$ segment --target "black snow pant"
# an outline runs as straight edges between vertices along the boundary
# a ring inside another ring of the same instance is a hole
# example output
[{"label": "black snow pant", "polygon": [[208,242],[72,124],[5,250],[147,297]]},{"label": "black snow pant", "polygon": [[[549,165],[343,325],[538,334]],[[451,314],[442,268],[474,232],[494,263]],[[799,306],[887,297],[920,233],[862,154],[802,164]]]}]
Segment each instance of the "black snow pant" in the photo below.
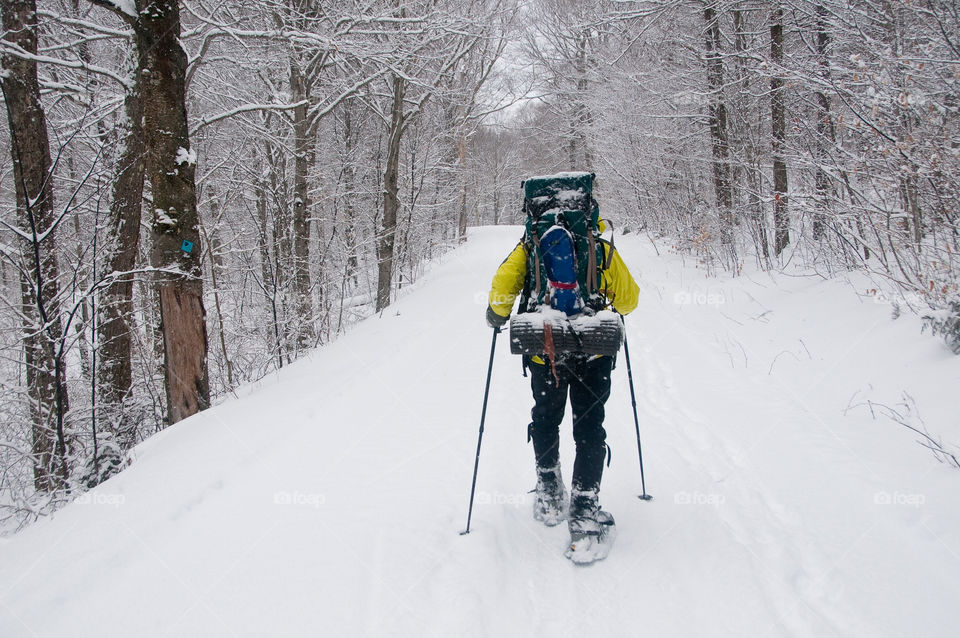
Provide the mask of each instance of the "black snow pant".
[{"label": "black snow pant", "polygon": [[533,446],[538,468],[549,468],[559,465],[559,427],[564,415],[568,391],[573,415],[573,436],[577,447],[572,479],[573,488],[579,490],[599,490],[607,449],[603,424],[605,414],[604,405],[610,394],[610,378],[614,363],[613,358],[605,356],[590,358],[586,354],[559,354],[556,363],[556,379],[549,361],[545,365],[530,361],[531,383],[535,404],[531,412],[532,418],[528,431]]}]

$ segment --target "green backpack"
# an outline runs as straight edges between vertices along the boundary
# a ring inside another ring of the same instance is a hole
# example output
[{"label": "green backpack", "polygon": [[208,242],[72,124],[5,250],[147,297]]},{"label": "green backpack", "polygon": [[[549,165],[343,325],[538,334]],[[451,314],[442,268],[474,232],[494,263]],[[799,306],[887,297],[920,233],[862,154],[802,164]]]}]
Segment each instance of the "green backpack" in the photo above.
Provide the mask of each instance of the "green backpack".
[{"label": "green backpack", "polygon": [[567,172],[554,175],[530,177],[521,184],[524,190],[524,211],[526,215],[524,240],[527,250],[527,274],[521,296],[519,312],[531,312],[544,305],[549,305],[551,295],[557,291],[548,280],[540,239],[554,226],[560,226],[568,231],[572,239],[576,266],[576,284],[583,304],[594,311],[602,310],[607,303],[600,291],[602,272],[608,265],[605,261],[604,240],[600,238],[599,221],[599,208],[593,196],[594,173]]}]

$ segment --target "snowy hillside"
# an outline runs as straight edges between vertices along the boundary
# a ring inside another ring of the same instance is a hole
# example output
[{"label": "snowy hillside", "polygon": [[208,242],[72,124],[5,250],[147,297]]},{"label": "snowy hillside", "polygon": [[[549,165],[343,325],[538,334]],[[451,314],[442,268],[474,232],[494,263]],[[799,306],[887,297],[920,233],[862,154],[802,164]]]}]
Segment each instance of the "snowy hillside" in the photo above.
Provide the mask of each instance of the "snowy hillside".
[{"label": "snowy hillside", "polygon": [[[907,315],[892,321],[890,306],[856,296],[866,290],[844,282],[761,274],[707,280],[688,258],[656,253],[647,238],[618,237],[617,246],[641,283],[641,305],[627,323],[638,401],[649,502],[639,501],[640,480],[625,361],[619,360],[606,418],[613,463],[606,472],[600,499],[618,520],[618,542],[608,560],[583,569],[563,559],[566,527],[544,528],[530,517],[534,454],[526,442],[530,389],[503,335],[498,342],[471,535],[458,535],[464,527],[490,337],[483,320],[486,289],[495,269],[521,233],[517,228],[476,229],[464,247],[448,255],[388,311],[238,397],[168,429],[137,448],[132,467],[59,513],[0,544],[0,636],[631,636],[955,636],[959,630],[953,605],[960,597],[960,471],[938,462],[913,433],[866,403],[885,404],[948,444],[960,443],[957,403],[960,362]],[[567,424],[562,457],[570,468],[573,448]],[[916,402],[907,416],[904,396]]]}]

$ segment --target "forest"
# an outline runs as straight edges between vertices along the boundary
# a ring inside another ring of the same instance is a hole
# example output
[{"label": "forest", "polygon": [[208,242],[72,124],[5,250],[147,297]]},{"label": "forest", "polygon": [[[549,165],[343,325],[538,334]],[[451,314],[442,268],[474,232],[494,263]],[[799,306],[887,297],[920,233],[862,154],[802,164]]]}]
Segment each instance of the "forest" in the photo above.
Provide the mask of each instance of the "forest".
[{"label": "forest", "polygon": [[[922,315],[932,334],[960,354],[960,117],[960,6],[949,0],[344,0],[2,0],[1,78],[6,122],[0,133],[0,427],[0,531],[17,530],[123,469],[137,444],[336,338],[364,318],[384,312],[442,254],[467,239],[469,227],[522,222],[520,182],[527,176],[569,170],[594,171],[601,211],[619,233],[636,233],[695,258],[707,274],[798,268],[813,278],[867,272],[877,286],[858,294],[882,298],[894,311]],[[483,340],[482,307],[477,314],[477,338]]]}]

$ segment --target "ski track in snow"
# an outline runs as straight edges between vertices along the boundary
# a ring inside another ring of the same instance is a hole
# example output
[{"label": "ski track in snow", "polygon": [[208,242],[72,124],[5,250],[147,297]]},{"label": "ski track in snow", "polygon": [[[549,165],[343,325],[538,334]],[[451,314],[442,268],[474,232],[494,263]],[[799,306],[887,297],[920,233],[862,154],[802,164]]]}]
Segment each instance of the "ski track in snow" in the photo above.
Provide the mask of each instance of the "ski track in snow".
[{"label": "ski track in snow", "polygon": [[[305,359],[237,393],[238,397],[161,433],[137,448],[133,466],[96,490],[120,505],[75,504],[0,544],[0,636],[625,636],[943,637],[956,635],[950,610],[960,595],[960,520],[954,498],[960,473],[936,462],[903,427],[844,409],[857,392],[891,405],[905,389],[914,395],[931,431],[950,442],[960,440],[950,396],[960,380],[960,363],[908,317],[893,322],[884,308],[858,302],[846,284],[757,273],[709,280],[677,254],[657,256],[647,240],[625,235],[616,244],[641,284],[641,306],[627,321],[650,501],[643,503],[624,355],[618,361],[605,420],[614,460],[605,473],[601,501],[617,517],[618,537],[609,559],[584,568],[563,559],[567,526],[546,528],[532,519],[533,454],[525,439],[532,398],[504,333],[498,342],[470,535],[463,535],[490,336],[483,323],[485,294],[494,270],[521,234],[518,228],[473,229],[467,246],[443,257],[391,307]],[[568,415],[562,427],[561,458],[568,486],[573,446]],[[882,504],[911,496],[923,498],[922,506]]]}]

